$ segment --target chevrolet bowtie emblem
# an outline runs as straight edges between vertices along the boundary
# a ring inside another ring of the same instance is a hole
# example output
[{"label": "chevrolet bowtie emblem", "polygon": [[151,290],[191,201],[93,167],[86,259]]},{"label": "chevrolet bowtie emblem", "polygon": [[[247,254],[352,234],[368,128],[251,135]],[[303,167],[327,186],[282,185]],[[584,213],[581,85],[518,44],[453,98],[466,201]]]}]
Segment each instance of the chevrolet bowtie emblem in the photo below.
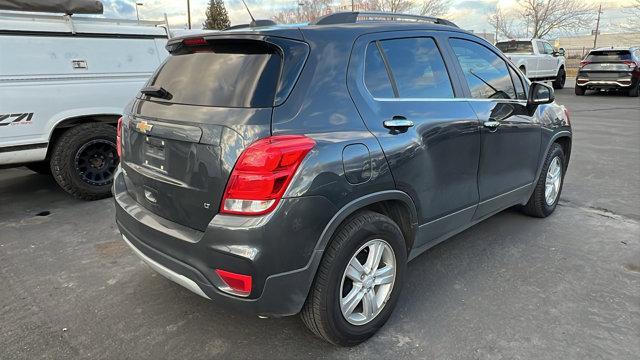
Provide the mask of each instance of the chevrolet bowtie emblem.
[{"label": "chevrolet bowtie emblem", "polygon": [[136,127],[138,131],[145,134],[151,130],[153,126],[153,125],[148,123],[145,121],[141,121],[137,123]]}]

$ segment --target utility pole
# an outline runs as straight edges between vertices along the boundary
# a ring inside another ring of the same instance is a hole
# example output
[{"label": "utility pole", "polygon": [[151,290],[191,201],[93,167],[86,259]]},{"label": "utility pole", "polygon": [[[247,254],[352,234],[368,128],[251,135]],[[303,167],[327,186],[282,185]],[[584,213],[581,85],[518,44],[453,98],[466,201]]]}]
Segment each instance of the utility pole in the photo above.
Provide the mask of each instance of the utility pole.
[{"label": "utility pole", "polygon": [[600,19],[602,12],[602,5],[600,4],[599,6],[597,20],[595,32],[593,47],[595,49],[596,47],[598,34],[599,32],[599,27]]},{"label": "utility pole", "polygon": [[187,7],[188,23],[188,28],[190,29],[192,28],[191,23],[190,5],[190,0],[187,0]]},{"label": "utility pole", "polygon": [[354,12],[354,0],[351,0],[351,11]]},{"label": "utility pole", "polygon": [[139,20],[140,20],[138,7],[141,6],[145,5],[144,4],[140,2],[136,2],[135,5],[137,21],[139,22]]}]

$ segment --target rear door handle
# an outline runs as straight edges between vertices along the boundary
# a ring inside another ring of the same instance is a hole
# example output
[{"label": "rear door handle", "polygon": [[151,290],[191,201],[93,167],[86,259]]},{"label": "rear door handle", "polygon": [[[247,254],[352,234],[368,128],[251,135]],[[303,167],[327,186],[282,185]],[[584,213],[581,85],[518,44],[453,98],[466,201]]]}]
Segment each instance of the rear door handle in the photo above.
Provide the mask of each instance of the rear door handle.
[{"label": "rear door handle", "polygon": [[485,121],[483,124],[483,126],[491,129],[497,129],[499,125],[500,127],[500,122],[496,121]]},{"label": "rear door handle", "polygon": [[382,123],[385,128],[394,129],[405,129],[411,127],[415,126],[414,125],[413,121],[409,120],[408,121],[405,117],[399,116],[395,116],[390,120],[386,120]]}]

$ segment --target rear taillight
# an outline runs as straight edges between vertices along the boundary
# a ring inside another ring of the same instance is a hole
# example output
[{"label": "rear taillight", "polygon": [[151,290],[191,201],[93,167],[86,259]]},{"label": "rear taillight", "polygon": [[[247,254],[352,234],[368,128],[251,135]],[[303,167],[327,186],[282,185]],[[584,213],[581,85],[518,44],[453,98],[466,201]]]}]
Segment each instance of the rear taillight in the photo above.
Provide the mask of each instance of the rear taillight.
[{"label": "rear taillight", "polygon": [[121,116],[118,120],[117,125],[117,134],[116,138],[117,146],[117,151],[118,157],[122,157],[122,118]]},{"label": "rear taillight", "polygon": [[584,60],[580,62],[579,67],[580,69],[587,65],[591,63],[592,62]]},{"label": "rear taillight", "polygon": [[227,287],[220,289],[226,292],[236,295],[243,296],[247,296],[251,293],[252,285],[252,277],[249,275],[239,274],[219,269],[216,269],[215,272],[227,286]]},{"label": "rear taillight", "polygon": [[637,66],[636,62],[632,61],[629,61],[627,60],[622,62],[627,65],[631,70],[635,69]]},{"label": "rear taillight", "polygon": [[315,146],[315,142],[306,136],[296,135],[277,135],[258,140],[249,146],[240,156],[230,176],[222,201],[220,211],[222,213],[244,215],[258,215],[265,214],[273,210],[283,195],[297,169],[309,151]]}]

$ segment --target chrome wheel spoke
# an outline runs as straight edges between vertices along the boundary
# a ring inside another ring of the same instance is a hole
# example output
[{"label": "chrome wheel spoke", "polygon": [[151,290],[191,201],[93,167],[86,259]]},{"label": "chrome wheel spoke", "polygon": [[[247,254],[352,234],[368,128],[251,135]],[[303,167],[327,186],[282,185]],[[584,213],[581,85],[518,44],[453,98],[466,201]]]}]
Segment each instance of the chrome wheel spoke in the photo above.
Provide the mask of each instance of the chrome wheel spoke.
[{"label": "chrome wheel spoke", "polygon": [[374,274],[375,278],[374,284],[376,285],[380,285],[389,284],[393,282],[395,275],[395,270],[392,266],[388,265],[384,267],[377,270],[376,270]]},{"label": "chrome wheel spoke", "polygon": [[341,299],[341,309],[343,314],[347,317],[351,315],[358,304],[362,301],[364,294],[361,290],[362,290],[362,286],[354,286],[347,296]]},{"label": "chrome wheel spoke", "polygon": [[362,277],[365,273],[365,269],[356,257],[353,257],[349,263],[349,264],[347,268],[346,275],[347,277],[355,282],[360,282],[362,281]]},{"label": "chrome wheel spoke", "polygon": [[376,314],[378,309],[376,299],[376,295],[373,288],[365,293],[362,299],[363,310],[363,314],[365,318],[372,318],[374,314]]},{"label": "chrome wheel spoke", "polygon": [[380,242],[375,242],[369,246],[369,253],[364,267],[367,274],[370,274],[378,268],[381,259],[384,251],[384,245]]}]

